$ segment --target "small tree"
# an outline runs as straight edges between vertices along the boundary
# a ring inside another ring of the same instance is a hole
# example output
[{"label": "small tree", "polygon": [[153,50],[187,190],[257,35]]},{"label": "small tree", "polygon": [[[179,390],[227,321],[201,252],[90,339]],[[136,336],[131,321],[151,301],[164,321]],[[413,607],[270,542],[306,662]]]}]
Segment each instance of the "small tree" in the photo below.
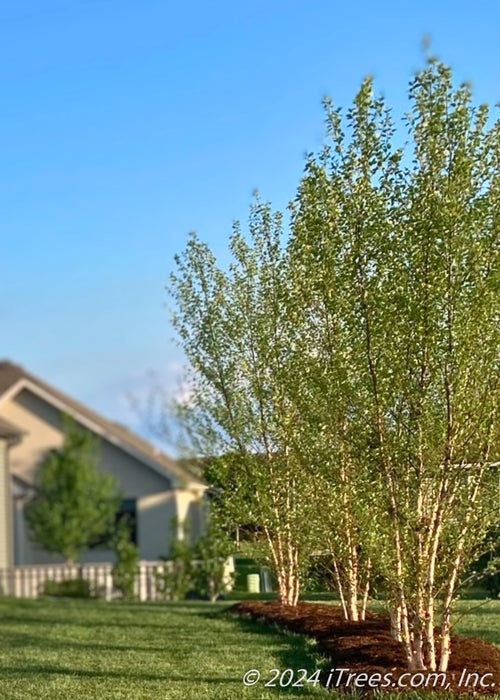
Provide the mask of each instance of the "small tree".
[{"label": "small tree", "polygon": [[140,557],[138,547],[130,540],[130,529],[127,523],[122,521],[117,527],[112,542],[117,558],[117,560],[113,567],[112,573],[114,586],[122,595],[124,599],[129,600],[134,598],[134,587],[136,576],[138,572],[138,565]]},{"label": "small tree", "polygon": [[26,509],[26,518],[34,539],[50,552],[61,554],[70,565],[87,549],[94,545],[113,528],[119,504],[116,480],[110,475],[100,473],[97,468],[99,457],[97,441],[89,432],[80,428],[67,417],[64,421],[65,438],[61,448],[51,451],[42,463],[37,475],[36,488],[37,494]]},{"label": "small tree", "polygon": [[192,550],[188,538],[188,523],[184,521],[180,522],[175,516],[172,520],[172,532],[175,533],[170,545],[169,554],[165,559],[165,564],[162,569],[156,572],[156,586],[159,593],[167,600],[176,601],[183,600],[188,592],[194,587],[193,558]]},{"label": "small tree", "polygon": [[227,584],[225,566],[226,561],[233,551],[234,546],[221,526],[215,514],[211,513],[210,519],[204,534],[198,541],[193,550],[193,555],[196,562],[194,573],[195,577],[195,589],[202,597],[206,597],[213,603],[226,589]]}]

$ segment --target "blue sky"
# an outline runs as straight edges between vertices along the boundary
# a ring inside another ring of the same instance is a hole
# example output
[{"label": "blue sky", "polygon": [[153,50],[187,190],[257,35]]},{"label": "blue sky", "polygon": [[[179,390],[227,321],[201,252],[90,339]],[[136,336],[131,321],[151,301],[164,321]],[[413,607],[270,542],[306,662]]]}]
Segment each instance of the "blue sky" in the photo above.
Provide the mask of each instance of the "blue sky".
[{"label": "blue sky", "polygon": [[106,415],[141,430],[139,417],[129,408],[128,394],[144,400],[148,393],[150,371],[156,373],[168,393],[176,390],[182,356],[171,340],[165,288],[175,253],[183,249],[189,230],[195,230],[222,256],[234,218],[245,220],[254,188],[280,208],[293,196],[303,165],[305,152],[320,148],[323,137],[322,95],[329,93],[337,105],[348,106],[364,75],[371,73],[399,117],[407,107],[406,90],[413,71],[422,65],[421,37],[431,35],[433,51],[454,68],[457,80],[471,79],[477,101],[500,102],[500,7],[495,1],[339,2],[322,0],[177,2],[154,0],[20,0],[0,5],[1,158],[0,181],[1,290],[2,356],[14,361]]}]

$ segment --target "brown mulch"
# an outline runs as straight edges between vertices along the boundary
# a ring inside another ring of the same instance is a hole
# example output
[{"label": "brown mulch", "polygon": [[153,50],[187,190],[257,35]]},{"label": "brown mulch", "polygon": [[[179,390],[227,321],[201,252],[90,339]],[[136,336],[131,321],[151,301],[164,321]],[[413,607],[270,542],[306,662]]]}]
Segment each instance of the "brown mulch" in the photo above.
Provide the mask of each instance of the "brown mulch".
[{"label": "brown mulch", "polygon": [[[244,601],[232,607],[229,611],[240,616],[277,624],[281,628],[312,637],[318,642],[319,651],[329,659],[332,669],[348,668],[350,673],[382,674],[392,673],[391,678],[397,686],[397,680],[402,674],[407,672],[402,645],[391,638],[389,617],[382,613],[368,613],[365,622],[346,622],[340,606],[315,603],[300,603],[295,607],[281,606],[278,602]],[[446,680],[450,685],[445,689],[449,693],[490,695],[500,692],[500,649],[486,641],[471,637],[453,636],[452,641],[452,652]],[[467,688],[464,684],[463,669],[467,674],[476,672],[480,678],[489,673],[483,682],[490,687],[473,687],[474,679],[472,675]],[[377,689],[393,693],[399,688],[391,686]],[[333,675],[328,686],[334,688],[338,676]],[[407,688],[423,693],[426,687]],[[355,690],[352,679],[348,688]],[[371,692],[365,686],[361,692]],[[436,686],[436,691],[442,691],[441,686]],[[327,678],[323,677],[324,685]]]}]

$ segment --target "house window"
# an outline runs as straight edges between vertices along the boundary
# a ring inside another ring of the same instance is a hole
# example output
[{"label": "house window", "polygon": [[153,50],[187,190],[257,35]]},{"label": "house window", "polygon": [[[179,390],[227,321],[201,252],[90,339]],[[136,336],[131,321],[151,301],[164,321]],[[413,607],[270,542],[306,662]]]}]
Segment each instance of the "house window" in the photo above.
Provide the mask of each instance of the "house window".
[{"label": "house window", "polygon": [[117,523],[121,521],[126,523],[130,531],[130,540],[137,545],[137,528],[136,505],[136,499],[126,499],[121,502],[116,518]]},{"label": "house window", "polygon": [[116,526],[121,522],[126,523],[130,534],[130,541],[137,545],[137,531],[136,508],[136,499],[124,499],[121,503],[115,517],[115,521],[114,525],[110,530],[99,537],[93,542],[91,548],[97,547],[100,548],[112,548],[113,538],[116,532]]}]

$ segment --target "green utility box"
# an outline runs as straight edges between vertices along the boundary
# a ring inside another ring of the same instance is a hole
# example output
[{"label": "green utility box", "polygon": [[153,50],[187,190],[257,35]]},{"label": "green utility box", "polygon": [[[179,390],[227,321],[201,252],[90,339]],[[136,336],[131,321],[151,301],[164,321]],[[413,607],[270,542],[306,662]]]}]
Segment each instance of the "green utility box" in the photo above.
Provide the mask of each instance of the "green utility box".
[{"label": "green utility box", "polygon": [[247,574],[247,591],[251,593],[260,593],[260,575],[257,573],[253,574]]}]

